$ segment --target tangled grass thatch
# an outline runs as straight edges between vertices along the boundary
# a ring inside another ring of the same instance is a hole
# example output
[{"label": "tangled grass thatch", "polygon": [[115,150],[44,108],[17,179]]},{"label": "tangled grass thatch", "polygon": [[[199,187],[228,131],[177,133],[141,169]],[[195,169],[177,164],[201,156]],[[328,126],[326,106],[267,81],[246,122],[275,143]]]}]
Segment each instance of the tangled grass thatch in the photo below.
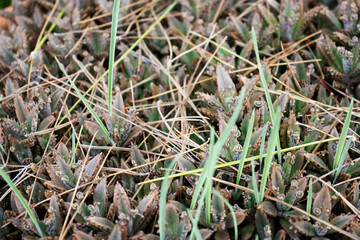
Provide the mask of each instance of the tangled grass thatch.
[{"label": "tangled grass thatch", "polygon": [[339,1],[271,0],[261,1],[239,0],[180,1],[78,0],[74,1],[12,0],[11,10],[0,10],[0,17],[7,20],[0,29],[0,215],[0,239],[196,239],[360,239],[359,138],[360,61],[359,54],[360,0]]}]

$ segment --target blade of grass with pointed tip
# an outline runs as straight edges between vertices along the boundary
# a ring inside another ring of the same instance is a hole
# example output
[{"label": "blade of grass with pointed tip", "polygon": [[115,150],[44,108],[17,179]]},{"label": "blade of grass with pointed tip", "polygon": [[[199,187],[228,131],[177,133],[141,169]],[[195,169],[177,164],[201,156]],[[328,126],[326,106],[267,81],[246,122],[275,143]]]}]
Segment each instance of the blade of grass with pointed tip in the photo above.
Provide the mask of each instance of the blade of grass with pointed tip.
[{"label": "blade of grass with pointed tip", "polygon": [[[284,149],[281,150],[281,153],[284,153],[289,152],[309,146],[316,145],[322,143],[339,140],[339,138],[329,138],[331,139],[326,139],[312,142]],[[192,170],[176,174],[170,175],[169,178],[174,178],[193,174],[202,172],[205,168],[200,168]],[[228,162],[225,163],[219,164],[214,168],[222,168],[231,166],[236,165],[240,163],[240,160],[236,161]],[[165,178],[161,177],[159,178],[153,179],[138,183],[138,185],[146,184],[155,182],[160,181],[161,181]],[[249,162],[253,157],[255,161],[256,160],[257,160],[261,157],[259,156],[260,155],[249,158],[245,158],[245,162]],[[262,157],[267,157],[268,153],[262,155]],[[273,154],[277,154],[276,150]]]},{"label": "blade of grass with pointed tip", "polygon": [[[115,61],[114,66],[118,65],[138,44],[154,29],[156,25],[158,25],[160,21],[164,19],[167,14],[173,9],[178,2],[178,0],[176,0],[169,6],[145,32],[131,45],[125,53],[120,56],[120,58]],[[89,88],[86,92],[87,95],[108,73],[108,70],[106,70]],[[69,113],[71,113],[80,102],[82,100],[78,99],[80,100],[76,101],[74,105],[69,109]],[[66,114],[59,122],[57,125],[58,126],[64,121],[67,116]]]},{"label": "blade of grass with pointed tip", "polygon": [[217,197],[221,199],[228,208],[229,209],[233,219],[234,225],[234,239],[237,240],[238,238],[238,229],[236,216],[233,208],[230,204],[218,191],[214,190],[211,191],[217,196]]},{"label": "blade of grass with pointed tip", "polygon": [[31,220],[35,226],[38,232],[42,238],[46,237],[47,235],[42,229],[39,224],[39,223],[31,210],[28,204],[28,203],[17,188],[8,175],[2,167],[0,167],[0,174],[1,176],[6,182],[17,197],[23,206],[29,216]]},{"label": "blade of grass with pointed tip", "polygon": [[306,210],[309,214],[311,213],[312,199],[312,180],[314,179],[310,178],[309,181],[308,194],[307,199]]},{"label": "blade of grass with pointed tip", "polygon": [[274,123],[273,128],[270,135],[269,141],[266,158],[265,158],[260,187],[260,202],[262,202],[264,198],[265,193],[265,189],[269,172],[271,167],[271,163],[272,163],[275,150],[275,145],[276,147],[277,140],[280,124],[281,116],[280,112],[280,108],[279,107],[276,111],[275,120],[274,118],[275,125]]},{"label": "blade of grass with pointed tip", "polygon": [[[241,155],[240,162],[238,169],[237,179],[236,180],[236,184],[239,184],[245,161],[249,147],[253,129],[255,118],[255,109],[253,109],[252,114],[249,125],[247,131],[245,140],[242,153]],[[237,190],[236,188],[235,192]]]},{"label": "blade of grass with pointed tip", "polygon": [[75,84],[68,75],[65,70],[63,66],[57,58],[55,55],[55,58],[60,68],[67,78],[68,80],[71,84],[78,96],[81,100],[92,115],[96,121],[99,125],[106,135],[109,141],[113,144],[114,144],[112,139],[110,138],[109,133],[99,117],[95,112],[76,86]]},{"label": "blade of grass with pointed tip", "polygon": [[165,216],[166,200],[168,188],[168,178],[174,166],[178,160],[181,156],[182,155],[178,155],[170,164],[170,165],[166,171],[164,176],[164,180],[162,181],[160,193],[159,210],[159,224],[160,240],[164,240],[165,238]]},{"label": "blade of grass with pointed tip", "polygon": [[352,136],[348,141],[345,146],[346,147],[342,148],[342,155],[341,153],[337,168],[333,182],[333,184],[334,184],[341,171],[342,168],[348,152],[349,150],[354,137]]},{"label": "blade of grass with pointed tip", "polygon": [[[272,102],[268,88],[263,70],[261,65],[258,47],[257,42],[257,40],[255,32],[254,27],[252,27],[252,37],[254,45],[254,49],[257,61],[259,74],[260,74],[260,78],[264,91],[269,110],[272,123],[274,126],[275,115],[273,106]],[[281,159],[281,151],[280,138],[278,134],[277,136],[277,148],[278,160],[280,163]]]},{"label": "blade of grass with pointed tip", "polygon": [[112,100],[113,80],[113,76],[114,60],[115,52],[116,38],[118,22],[119,9],[121,0],[114,0],[113,10],[112,15],[111,34],[110,45],[108,75],[108,103],[109,113],[111,117],[112,115]]},{"label": "blade of grass with pointed tip", "polygon": [[334,159],[334,165],[333,163],[334,169],[338,167],[339,162],[342,151],[343,148],[345,144],[346,136],[348,132],[349,127],[352,113],[353,105],[354,102],[352,98],[351,101],[350,105],[342,130],[337,147],[337,150]]}]

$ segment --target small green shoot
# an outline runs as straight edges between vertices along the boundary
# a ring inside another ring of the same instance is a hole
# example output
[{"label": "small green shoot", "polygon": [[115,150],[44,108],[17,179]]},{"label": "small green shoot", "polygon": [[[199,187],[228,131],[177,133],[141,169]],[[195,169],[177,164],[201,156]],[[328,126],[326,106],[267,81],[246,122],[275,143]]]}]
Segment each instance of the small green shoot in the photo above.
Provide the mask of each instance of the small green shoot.
[{"label": "small green shoot", "polygon": [[42,238],[46,237],[47,235],[40,226],[35,216],[31,210],[26,199],[23,197],[21,193],[12,181],[8,175],[1,166],[0,169],[0,174],[3,179],[4,179],[11,189],[15,194],[18,198],[21,203],[35,226],[39,234]]},{"label": "small green shoot", "polygon": [[114,0],[113,10],[112,15],[111,34],[110,45],[109,59],[108,78],[108,107],[110,116],[112,116],[112,105],[113,75],[114,62],[115,50],[116,40],[118,21],[119,9],[121,0]]}]

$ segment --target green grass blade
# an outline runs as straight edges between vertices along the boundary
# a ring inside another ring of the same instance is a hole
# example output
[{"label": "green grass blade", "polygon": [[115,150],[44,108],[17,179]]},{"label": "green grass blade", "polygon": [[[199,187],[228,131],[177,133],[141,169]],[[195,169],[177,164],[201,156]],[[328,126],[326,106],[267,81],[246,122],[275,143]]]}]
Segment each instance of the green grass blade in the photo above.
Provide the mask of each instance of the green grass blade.
[{"label": "green grass blade", "polygon": [[260,198],[259,189],[258,191],[257,183],[257,179],[255,173],[255,171],[254,158],[251,159],[252,173],[252,182],[255,198],[258,205],[261,203]]},{"label": "green grass blade", "polygon": [[[70,168],[71,167],[75,160],[76,155],[76,151],[80,143],[80,138],[82,133],[83,127],[83,125],[81,125],[79,133],[79,137],[75,147],[73,146],[72,145],[73,150],[72,157],[70,164]],[[73,134],[74,138],[75,140],[75,137]]]},{"label": "green grass blade", "polygon": [[311,214],[312,198],[312,180],[314,179],[310,178],[309,181],[309,186],[307,200],[306,209],[307,213]]},{"label": "green grass blade", "polygon": [[[254,49],[256,56],[261,83],[265,93],[265,95],[269,110],[272,123],[273,127],[275,123],[275,115],[273,106],[272,101],[270,95],[265,77],[265,75],[261,65],[259,53],[256,36],[255,31],[253,26],[252,28],[252,36],[254,47]],[[277,137],[277,147],[278,161],[281,161],[281,153],[280,138],[278,134]]]},{"label": "green grass blade", "polygon": [[249,147],[253,129],[255,118],[255,109],[253,109],[252,114],[249,125],[247,131],[245,140],[242,153],[240,160],[240,164],[239,164],[237,177],[236,182],[236,184],[239,184],[245,161]]},{"label": "green grass blade", "polygon": [[26,199],[22,196],[21,192],[20,192],[7,174],[1,166],[0,169],[0,174],[18,198],[21,203],[29,216],[31,220],[35,226],[38,232],[42,238],[46,237],[47,235],[42,229],[39,224],[39,223],[31,210]]},{"label": "green grass blade", "polygon": [[[214,174],[217,161],[217,158],[214,158],[214,151],[215,133],[213,127],[211,130],[210,144],[210,148],[211,150],[209,156],[210,156],[207,162],[209,165],[207,169],[202,175],[204,175],[206,180],[204,191],[206,195],[205,202],[205,207],[206,221],[207,227],[210,227],[211,219],[211,194],[212,178]],[[209,185],[209,181],[211,182]]]},{"label": "green grass blade", "polygon": [[261,142],[260,148],[259,163],[260,169],[261,171],[263,156],[265,147],[266,131],[267,133],[268,124],[266,124],[262,137]]},{"label": "green grass blade", "polygon": [[6,157],[7,155],[7,153],[4,148],[2,144],[0,142],[0,149],[3,154],[5,154]]},{"label": "green grass blade", "polygon": [[[40,49],[47,39],[48,37],[49,32],[50,34],[53,31],[56,26],[56,24],[54,23],[52,23],[48,31],[48,34],[47,34],[44,36],[43,36],[38,45],[37,45],[33,51],[34,52],[35,52]],[[64,10],[63,8],[57,16],[58,19],[61,19],[65,12],[65,8]]]},{"label": "green grass blade", "polygon": [[[194,208],[196,203],[198,203],[198,207],[197,210],[194,224],[197,226],[201,211],[204,200],[208,201],[205,204],[208,210],[205,212],[209,213],[210,206],[211,202],[211,197],[208,196],[209,192],[211,193],[212,185],[212,178],[214,174],[216,167],[217,160],[221,153],[224,145],[228,138],[231,132],[233,127],[236,123],[238,117],[242,108],[243,100],[245,96],[246,88],[244,87],[240,94],[240,99],[236,107],[223,132],[215,144],[214,143],[214,131],[212,128],[211,133],[212,138],[210,145],[210,151],[209,158],[205,166],[205,171],[201,175],[193,195],[191,206]],[[190,239],[193,239],[195,232],[194,228],[190,235]],[[199,201],[198,198],[201,188],[204,185],[203,191],[201,195]],[[207,222],[210,222],[209,215],[207,215]]]},{"label": "green grass blade", "polygon": [[264,167],[263,169],[261,182],[260,189],[260,202],[262,202],[264,198],[265,190],[266,185],[268,176],[270,170],[273,157],[275,150],[275,146],[276,146],[279,129],[281,117],[280,110],[280,108],[277,109],[275,120],[274,118],[275,123],[271,132],[269,141],[267,154],[264,163]]},{"label": "green grass blade", "polygon": [[109,113],[111,117],[112,115],[112,100],[113,80],[113,72],[114,64],[115,50],[116,40],[118,21],[119,9],[121,0],[114,0],[113,10],[112,15],[111,36],[110,43],[109,62],[108,73],[108,103]]},{"label": "green grass blade", "polygon": [[[194,219],[189,209],[187,209],[187,212],[189,217],[192,224],[192,232],[194,232],[193,234],[195,235],[198,240],[202,239],[201,234],[198,227],[197,222],[198,224],[199,219]],[[191,238],[191,236],[190,235],[189,239],[192,239],[193,239],[193,235],[192,238]]]},{"label": "green grass blade", "polygon": [[[291,152],[292,151],[310,146],[328,142],[333,141],[339,140],[339,138],[328,138],[330,139],[326,139],[312,142],[284,149],[281,150],[281,153]],[[202,172],[205,168],[199,168],[197,169],[188,171],[176,174],[169,176],[169,178],[174,178],[193,174]],[[222,168],[231,166],[236,165],[240,163],[240,160],[236,161],[233,161],[220,164],[216,165],[215,169],[216,168]],[[159,178],[153,179],[146,181],[138,183],[138,185],[146,184],[164,180],[163,179],[163,176]],[[253,157],[255,161],[256,160],[257,160],[261,157],[259,156],[260,155],[249,158],[245,158],[245,162],[249,162]],[[268,153],[262,155],[262,157],[267,157]],[[273,154],[277,154],[276,150]]]},{"label": "green grass blade", "polygon": [[[239,101],[235,110],[226,127],[223,132],[214,146],[214,148],[210,148],[211,154],[209,154],[209,158],[216,156],[217,156],[215,161],[217,161],[217,157],[221,154],[222,148],[226,141],[231,131],[231,128],[235,125],[236,121],[241,109],[242,109],[243,102],[246,94],[246,87],[243,87],[243,88],[240,93]],[[194,192],[191,204],[190,209],[194,209],[201,189],[205,181],[206,176],[202,174],[199,179],[198,183],[194,191]],[[210,145],[211,147],[211,142]]]},{"label": "green grass blade", "polygon": [[[163,20],[168,13],[173,9],[178,2],[178,0],[176,0],[170,5],[146,31],[132,44],[124,54],[122,54],[120,58],[115,61],[114,66],[118,65],[125,58],[151,31],[159,24],[161,20]],[[86,92],[86,94],[87,94],[108,74],[108,70],[106,70],[92,85]],[[69,109],[69,113],[71,113],[80,102],[82,100],[80,99]],[[65,115],[59,122],[57,125],[59,125],[64,121],[67,116]]]},{"label": "green grass blade", "polygon": [[[200,174],[202,175],[200,176],[194,191],[192,200],[190,205],[190,209],[193,210],[195,207],[199,197],[201,189],[202,189],[206,179],[206,172],[208,171],[204,171],[204,174]],[[212,130],[211,128],[210,141],[209,159],[213,154],[213,147],[215,143],[214,132],[213,128]],[[204,169],[208,170],[210,161],[208,160],[205,165],[204,168]]]},{"label": "green grass blade", "polygon": [[65,70],[63,66],[59,61],[55,55],[55,58],[60,68],[65,75],[72,86],[75,90],[78,96],[87,108],[94,118],[106,135],[109,141],[113,144],[114,144],[112,140],[109,135],[109,133],[107,130],[107,129],[99,117],[95,112],[76,86],[75,84],[68,75]]},{"label": "green grass blade", "polygon": [[349,127],[352,113],[353,105],[354,102],[352,98],[351,101],[349,109],[343,126],[342,130],[337,147],[337,150],[334,159],[333,167],[334,169],[338,167],[339,162],[341,155],[343,147],[344,149],[345,142]]},{"label": "green grass blade", "polygon": [[233,219],[234,225],[234,239],[237,240],[238,238],[238,229],[236,216],[232,206],[230,204],[218,191],[214,190],[212,192],[219,198],[223,201],[230,211],[231,214]]},{"label": "green grass blade", "polygon": [[181,156],[182,155],[178,155],[170,164],[170,165],[166,171],[164,176],[164,180],[162,181],[160,194],[159,209],[159,224],[160,240],[164,240],[165,238],[165,211],[167,199],[168,183],[168,178],[174,166],[178,160]]},{"label": "green grass blade", "polygon": [[342,168],[348,152],[354,137],[352,136],[348,141],[343,149],[342,149],[340,157],[337,168],[333,182],[333,184],[334,184],[341,171]]}]

